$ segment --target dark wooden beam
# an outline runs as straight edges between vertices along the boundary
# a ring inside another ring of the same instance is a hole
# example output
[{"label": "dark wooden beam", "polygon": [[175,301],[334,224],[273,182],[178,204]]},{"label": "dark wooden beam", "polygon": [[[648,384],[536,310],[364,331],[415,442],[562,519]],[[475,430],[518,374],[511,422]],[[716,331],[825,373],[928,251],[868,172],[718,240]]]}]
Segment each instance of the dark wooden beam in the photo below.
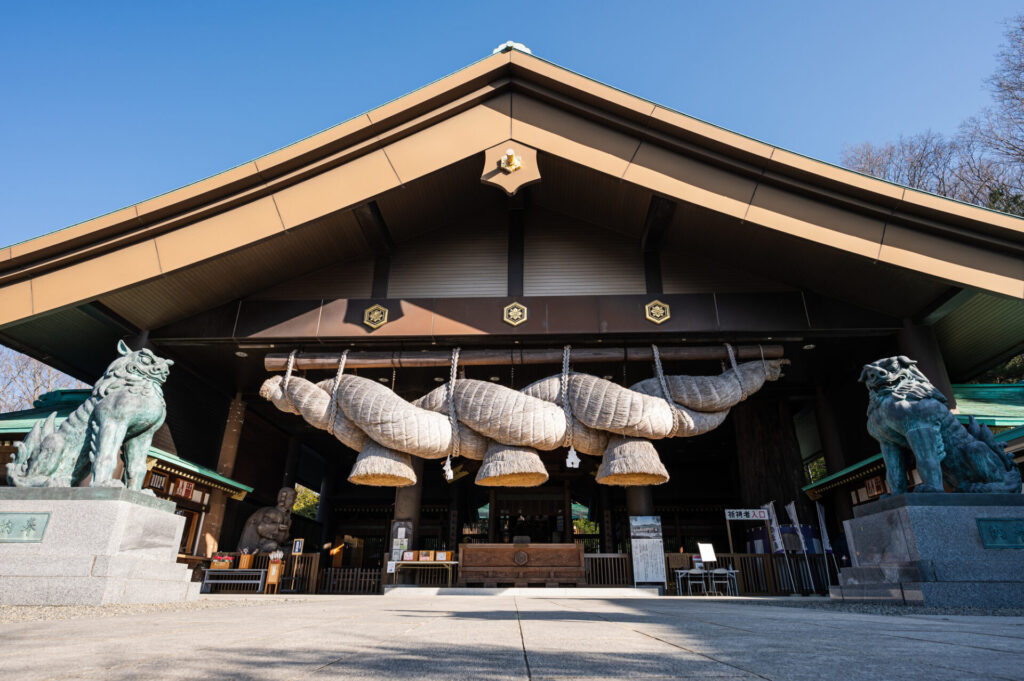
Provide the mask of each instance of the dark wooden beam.
[{"label": "dark wooden beam", "polygon": [[524,295],[524,253],[525,245],[524,234],[525,212],[529,188],[524,188],[521,192],[509,198],[508,209],[508,251],[507,274],[507,296],[518,297]]},{"label": "dark wooden beam", "polygon": [[[540,349],[507,348],[503,349],[467,349],[460,353],[459,364],[470,366],[526,365],[531,364],[556,364],[562,361],[562,348]],[[392,352],[366,352],[350,353],[346,360],[346,367],[360,368],[449,366],[452,354],[447,351],[396,351]],[[638,347],[623,347],[581,348],[571,351],[574,362],[601,362],[652,361],[653,353],[651,346]],[[696,346],[659,347],[660,356],[666,361],[692,360],[727,360],[728,352],[724,345],[700,347]],[[298,370],[336,369],[339,362],[339,353],[297,353],[293,367]],[[733,348],[738,360],[781,359],[784,351],[782,345],[748,345]],[[290,353],[267,353],[263,364],[268,371],[285,371]]]},{"label": "dark wooden beam", "polygon": [[676,207],[676,203],[656,195],[651,198],[645,220],[642,242],[646,287],[646,292],[650,295],[661,295],[663,291],[660,252],[665,233],[672,220]]},{"label": "dark wooden beam", "polygon": [[353,208],[353,214],[369,247],[370,251],[375,255],[371,296],[375,298],[386,298],[390,268],[391,257],[395,249],[394,242],[376,200]]}]

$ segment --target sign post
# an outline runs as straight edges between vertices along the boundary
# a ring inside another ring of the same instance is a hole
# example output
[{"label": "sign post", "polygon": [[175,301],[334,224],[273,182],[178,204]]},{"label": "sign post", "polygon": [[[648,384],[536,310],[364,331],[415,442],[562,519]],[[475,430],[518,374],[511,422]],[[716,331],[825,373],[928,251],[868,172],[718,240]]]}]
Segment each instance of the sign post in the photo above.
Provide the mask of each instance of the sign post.
[{"label": "sign post", "polygon": [[809,591],[814,591],[814,581],[807,553],[806,546],[802,531],[797,514],[795,504],[795,500],[786,505],[786,510],[799,538],[801,548],[805,561],[805,565],[809,582]]},{"label": "sign post", "polygon": [[768,514],[766,510],[762,508],[756,509],[725,509],[725,515],[730,554],[734,553],[734,547],[730,521],[736,520],[753,521],[768,521]]},{"label": "sign post", "polygon": [[789,559],[785,548],[774,507],[774,501],[770,501],[762,507],[767,513],[769,517],[766,522],[769,528],[770,536],[773,549],[773,553],[783,553],[786,570],[791,586],[791,593],[796,593],[796,583]]},{"label": "sign post", "polygon": [[634,579],[634,586],[645,583],[659,583],[664,586],[666,582],[665,557],[660,516],[630,516],[631,553]]}]

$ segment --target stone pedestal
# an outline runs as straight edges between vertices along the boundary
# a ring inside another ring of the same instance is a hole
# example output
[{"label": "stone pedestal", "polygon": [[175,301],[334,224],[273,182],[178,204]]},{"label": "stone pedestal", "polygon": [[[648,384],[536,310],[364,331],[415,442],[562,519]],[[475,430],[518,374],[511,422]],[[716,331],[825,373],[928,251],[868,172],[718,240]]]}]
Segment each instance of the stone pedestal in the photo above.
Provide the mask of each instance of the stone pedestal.
[{"label": "stone pedestal", "polygon": [[0,487],[0,605],[89,605],[183,601],[197,598],[199,584],[191,582],[191,570],[176,561],[185,518],[174,514],[174,503],[139,492],[113,488],[24,488]]},{"label": "stone pedestal", "polygon": [[862,505],[854,509],[855,518],[844,523],[854,566],[840,570],[840,585],[831,587],[831,596],[838,599],[885,601],[944,607],[1024,607],[1024,494],[940,494],[922,493],[901,495]]}]

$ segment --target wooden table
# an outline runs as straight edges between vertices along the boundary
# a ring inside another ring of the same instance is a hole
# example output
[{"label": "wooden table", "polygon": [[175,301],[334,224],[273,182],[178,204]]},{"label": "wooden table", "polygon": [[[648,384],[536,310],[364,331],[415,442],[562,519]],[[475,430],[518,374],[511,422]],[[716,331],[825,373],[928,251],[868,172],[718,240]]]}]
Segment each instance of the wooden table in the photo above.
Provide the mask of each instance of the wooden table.
[{"label": "wooden table", "polygon": [[403,567],[407,569],[411,568],[415,569],[434,568],[440,567],[446,569],[448,586],[451,588],[453,579],[453,568],[460,563],[457,561],[395,561],[395,568],[392,583],[397,584],[399,571]]},{"label": "wooden table", "polygon": [[459,585],[478,584],[488,587],[509,584],[517,587],[532,584],[543,584],[547,586],[574,585],[583,587],[586,582],[583,544],[547,544],[525,543],[499,544],[474,544],[465,543],[460,546],[460,558]]}]

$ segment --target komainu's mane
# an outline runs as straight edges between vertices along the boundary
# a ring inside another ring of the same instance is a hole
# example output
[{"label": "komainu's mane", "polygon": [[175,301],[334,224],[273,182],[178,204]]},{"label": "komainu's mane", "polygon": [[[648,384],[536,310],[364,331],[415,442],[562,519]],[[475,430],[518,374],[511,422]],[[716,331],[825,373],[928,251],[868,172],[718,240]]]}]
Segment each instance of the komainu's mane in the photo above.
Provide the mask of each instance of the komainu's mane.
[{"label": "komainu's mane", "polygon": [[871,391],[872,401],[879,400],[890,394],[895,400],[909,400],[913,401],[931,398],[945,404],[947,399],[924,375],[916,366],[912,365],[900,369],[897,382],[892,385],[881,386]]}]

